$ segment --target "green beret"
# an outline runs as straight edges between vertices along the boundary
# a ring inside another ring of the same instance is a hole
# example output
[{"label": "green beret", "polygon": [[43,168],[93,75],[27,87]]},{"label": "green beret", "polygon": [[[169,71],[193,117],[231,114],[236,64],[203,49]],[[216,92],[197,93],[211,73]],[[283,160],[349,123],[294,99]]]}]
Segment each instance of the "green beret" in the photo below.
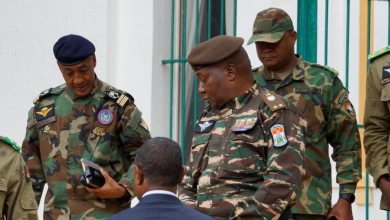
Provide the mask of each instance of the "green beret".
[{"label": "green beret", "polygon": [[192,67],[196,71],[202,68],[207,65],[213,64],[224,60],[232,55],[240,49],[244,41],[244,38],[230,36],[220,35],[209,40],[201,43],[192,49],[188,57],[188,62]]}]

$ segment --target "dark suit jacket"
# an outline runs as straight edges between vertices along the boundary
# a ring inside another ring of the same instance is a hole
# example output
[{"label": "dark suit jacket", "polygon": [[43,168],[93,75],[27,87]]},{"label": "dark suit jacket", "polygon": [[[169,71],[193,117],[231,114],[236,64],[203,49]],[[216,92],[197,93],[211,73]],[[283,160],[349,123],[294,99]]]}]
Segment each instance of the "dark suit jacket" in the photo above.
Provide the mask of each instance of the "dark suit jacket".
[{"label": "dark suit jacket", "polygon": [[164,219],[173,220],[214,220],[214,218],[203,214],[195,210],[183,206],[178,198],[170,195],[162,194],[153,194],[143,197],[135,207],[127,209],[107,219],[108,220],[159,220],[166,220]]}]

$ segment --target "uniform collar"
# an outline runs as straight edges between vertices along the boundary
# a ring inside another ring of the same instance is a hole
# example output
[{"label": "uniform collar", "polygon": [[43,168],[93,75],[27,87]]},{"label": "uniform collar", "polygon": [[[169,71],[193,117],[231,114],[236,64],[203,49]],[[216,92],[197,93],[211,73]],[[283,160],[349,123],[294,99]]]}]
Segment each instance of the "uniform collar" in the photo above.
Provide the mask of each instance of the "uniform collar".
[{"label": "uniform collar", "polygon": [[[293,69],[293,71],[292,75],[288,75],[286,78],[290,77],[291,78],[292,76],[292,80],[299,81],[304,81],[304,68],[303,70],[304,65],[302,57],[298,54],[294,55],[297,57],[298,61],[296,65]],[[268,68],[264,66],[264,69],[261,75],[263,76],[261,77],[268,81],[272,80],[276,80],[281,81],[281,79],[269,69]]]},{"label": "uniform collar", "polygon": [[[92,89],[88,95],[84,97],[88,97],[95,94],[99,87],[102,83],[98,78],[96,74],[95,75],[95,80],[94,85]],[[81,97],[75,94],[76,93],[67,86],[69,85],[66,85],[66,92],[71,99],[74,100],[81,98],[84,98],[82,97]]]}]

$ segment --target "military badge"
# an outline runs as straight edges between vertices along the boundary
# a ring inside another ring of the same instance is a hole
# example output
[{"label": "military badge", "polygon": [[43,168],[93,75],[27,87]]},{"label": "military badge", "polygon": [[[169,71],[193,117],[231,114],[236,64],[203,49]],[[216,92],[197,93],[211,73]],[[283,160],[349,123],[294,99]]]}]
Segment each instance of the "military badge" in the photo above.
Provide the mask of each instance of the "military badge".
[{"label": "military badge", "polygon": [[50,131],[50,127],[46,125],[44,128],[43,132],[46,133],[48,133]]},{"label": "military badge", "polygon": [[54,116],[54,104],[46,106],[45,107],[36,109],[36,120],[39,121],[43,120],[49,117]]},{"label": "military badge", "polygon": [[27,165],[24,165],[24,168],[26,181],[30,181],[30,173]]},{"label": "military badge", "polygon": [[93,135],[94,134],[98,136],[102,137],[106,134],[105,133],[104,129],[99,127],[95,127],[93,131]]},{"label": "military badge", "polygon": [[349,101],[348,100],[345,104],[345,108],[347,111],[351,116],[355,116],[356,114],[353,106],[351,102]]},{"label": "military badge", "polygon": [[110,124],[113,121],[114,117],[112,111],[111,111],[107,109],[105,109],[101,110],[98,114],[98,120],[101,124],[106,125]]},{"label": "military badge", "polygon": [[211,120],[209,121],[202,121],[198,123],[195,127],[193,131],[197,133],[207,133],[215,126],[213,125],[217,122],[215,120]]},{"label": "military badge", "polygon": [[253,128],[257,121],[257,117],[252,117],[254,118],[248,118],[240,119],[236,120],[235,124],[229,129],[234,132],[241,131],[245,131],[249,130]]},{"label": "military badge", "polygon": [[288,143],[287,136],[286,138],[284,126],[283,124],[274,124],[270,129],[271,135],[272,133],[273,144],[275,148],[280,148],[286,146]]}]

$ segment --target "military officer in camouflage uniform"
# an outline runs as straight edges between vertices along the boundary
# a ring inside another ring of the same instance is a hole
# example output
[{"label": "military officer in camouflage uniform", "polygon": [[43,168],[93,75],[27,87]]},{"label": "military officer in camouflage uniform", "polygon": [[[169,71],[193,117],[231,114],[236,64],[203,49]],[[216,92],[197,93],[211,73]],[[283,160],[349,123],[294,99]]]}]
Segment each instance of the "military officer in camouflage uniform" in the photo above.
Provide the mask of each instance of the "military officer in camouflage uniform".
[{"label": "military officer in camouflage uniform", "polygon": [[[44,183],[48,183],[48,192],[45,199],[44,215],[46,219],[104,219],[128,207],[131,199],[134,195],[131,183],[132,179],[132,168],[128,171],[137,150],[150,136],[148,129],[141,116],[141,112],[134,104],[134,99],[127,93],[119,90],[98,79],[94,71],[96,64],[95,47],[89,40],[77,35],[68,35],[59,39],[53,49],[60,70],[65,80],[66,84],[43,91],[34,101],[34,105],[28,113],[27,131],[23,146],[23,157],[30,170],[36,198],[39,203]],[[84,187],[80,182],[80,176],[84,173],[80,161],[83,157],[101,165],[108,173],[103,172],[105,179],[105,185],[98,189]]]},{"label": "military officer in camouflage uniform", "polygon": [[390,187],[389,176],[390,172],[388,159],[390,146],[389,143],[390,117],[390,82],[390,45],[373,54],[370,54],[368,58],[370,62],[366,83],[366,97],[364,119],[364,143],[366,154],[366,167],[369,174],[373,176],[375,186],[380,188],[382,195],[380,209],[385,210],[390,210]]},{"label": "military officer in camouflage uniform", "polygon": [[18,219],[23,220],[38,220],[37,213],[38,206],[34,196],[27,166],[26,166],[20,153],[20,147],[14,142],[9,139],[10,138],[0,136],[0,219],[3,220],[4,216],[8,220]]},{"label": "military officer in camouflage uniform", "polygon": [[[357,183],[361,178],[361,148],[355,111],[348,97],[348,91],[337,76],[338,72],[329,67],[304,61],[301,56],[294,53],[294,47],[297,37],[290,17],[285,11],[275,8],[271,8],[262,11],[257,14],[253,27],[253,35],[247,44],[255,43],[258,56],[263,65],[253,70],[254,77],[261,87],[269,91],[273,91],[289,100],[302,112],[308,123],[307,134],[306,162],[307,172],[298,195],[298,202],[292,209],[296,219],[327,219],[334,215],[338,219],[352,219],[351,203],[354,202],[354,195]],[[329,156],[329,143],[333,148],[332,159],[336,162],[337,180],[339,187],[340,198],[331,210],[331,197],[332,183],[331,166]]]},{"label": "military officer in camouflage uniform", "polygon": [[254,81],[248,56],[242,45],[244,39],[228,36],[218,36],[195,47],[188,56],[188,61],[194,70],[199,82],[198,92],[204,95],[205,101],[210,104],[197,118],[197,124],[194,130],[190,159],[187,164],[187,171],[184,180],[179,189],[179,197],[183,204],[218,219],[291,219],[292,215],[289,206],[296,197],[301,180],[305,173],[305,149],[306,121],[296,113],[296,109],[290,102],[272,92],[268,93],[262,90],[260,85]]}]

